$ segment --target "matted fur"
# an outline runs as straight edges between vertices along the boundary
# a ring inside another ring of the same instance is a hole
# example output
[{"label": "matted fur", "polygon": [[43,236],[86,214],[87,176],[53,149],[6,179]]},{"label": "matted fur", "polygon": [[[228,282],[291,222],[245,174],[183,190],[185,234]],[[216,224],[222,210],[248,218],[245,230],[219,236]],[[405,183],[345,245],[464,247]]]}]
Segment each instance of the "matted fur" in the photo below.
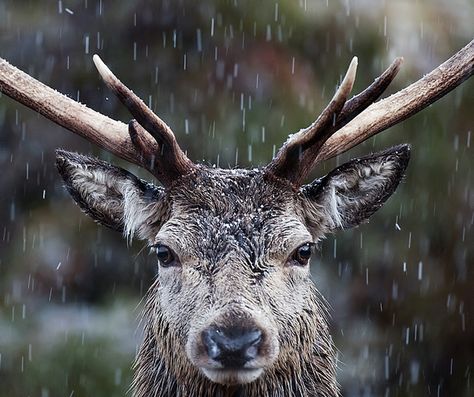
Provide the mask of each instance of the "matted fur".
[{"label": "matted fur", "polygon": [[[127,172],[94,159],[62,152],[58,153],[58,167],[72,196],[88,214],[103,224],[147,240],[149,245],[162,244],[170,247],[180,261],[169,267],[160,266],[156,280],[149,290],[144,311],[145,336],[137,357],[133,387],[135,397],[165,396],[194,397],[307,397],[312,396],[333,397],[338,395],[335,352],[327,325],[324,303],[311,279],[309,267],[292,262],[293,253],[302,244],[316,242],[329,232],[365,221],[393,192],[401,179],[409,157],[409,146],[399,146],[383,152],[344,164],[323,178],[297,190],[288,182],[266,175],[260,170],[220,170],[199,166],[189,175],[182,177],[166,190],[152,187]],[[237,323],[248,320],[262,329],[266,343],[257,360],[262,365],[263,373],[251,383],[232,385],[212,382],[203,372],[196,350],[202,330],[212,324]]]}]

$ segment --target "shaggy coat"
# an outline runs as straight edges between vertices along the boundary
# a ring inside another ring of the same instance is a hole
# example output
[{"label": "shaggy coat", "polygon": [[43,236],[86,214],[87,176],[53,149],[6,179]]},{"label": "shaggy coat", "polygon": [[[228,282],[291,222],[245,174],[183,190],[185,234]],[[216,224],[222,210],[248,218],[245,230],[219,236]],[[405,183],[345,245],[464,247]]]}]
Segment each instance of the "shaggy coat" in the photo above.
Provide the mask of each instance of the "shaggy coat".
[{"label": "shaggy coat", "polygon": [[[298,257],[299,248],[308,245],[315,246],[326,233],[355,226],[368,219],[394,191],[402,177],[409,158],[409,146],[401,145],[342,165],[324,177],[298,189],[288,182],[264,173],[260,170],[222,170],[198,166],[193,173],[182,177],[166,189],[146,183],[126,171],[96,159],[58,150],[57,165],[69,191],[82,209],[100,223],[123,232],[129,238],[135,237],[145,240],[152,249],[164,246],[173,258],[167,263],[160,263],[156,280],[149,290],[144,311],[145,338],[137,356],[133,388],[135,397],[282,397],[337,396],[336,355],[328,329],[324,302],[311,279],[309,264]],[[227,368],[213,358],[202,336],[209,327],[220,329],[244,327],[260,330],[262,335],[256,356],[241,368]]]}]

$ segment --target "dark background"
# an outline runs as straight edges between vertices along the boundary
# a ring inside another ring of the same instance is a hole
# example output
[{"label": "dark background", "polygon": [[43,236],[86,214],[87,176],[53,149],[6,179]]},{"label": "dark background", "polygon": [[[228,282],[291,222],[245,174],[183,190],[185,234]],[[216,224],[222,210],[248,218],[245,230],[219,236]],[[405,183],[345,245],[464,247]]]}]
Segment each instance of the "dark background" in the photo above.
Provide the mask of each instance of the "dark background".
[{"label": "dark background", "polygon": [[[128,122],[130,116],[104,86],[93,66],[92,55],[96,53],[174,129],[180,143],[193,160],[223,166],[256,166],[265,164],[290,133],[308,125],[326,104],[354,54],[359,57],[359,72],[354,92],[362,91],[397,56],[405,56],[404,66],[388,93],[403,88],[437,66],[473,38],[474,5],[470,0],[368,1],[161,1],[26,1],[0,0],[0,56],[48,85],[109,116]],[[314,280],[332,308],[331,327],[340,358],[339,380],[345,396],[473,396],[474,344],[474,241],[473,138],[474,81],[469,81],[426,110],[314,171],[315,178],[349,158],[405,141],[412,144],[412,158],[404,183],[368,225],[328,237],[313,261]],[[58,147],[96,155],[146,177],[144,173],[93,146],[6,97],[0,95],[0,396],[124,396],[131,381],[131,365],[140,337],[138,327],[139,303],[154,276],[156,263],[139,240],[129,247],[119,234],[96,225],[79,211],[62,187],[54,165],[54,150]]]}]

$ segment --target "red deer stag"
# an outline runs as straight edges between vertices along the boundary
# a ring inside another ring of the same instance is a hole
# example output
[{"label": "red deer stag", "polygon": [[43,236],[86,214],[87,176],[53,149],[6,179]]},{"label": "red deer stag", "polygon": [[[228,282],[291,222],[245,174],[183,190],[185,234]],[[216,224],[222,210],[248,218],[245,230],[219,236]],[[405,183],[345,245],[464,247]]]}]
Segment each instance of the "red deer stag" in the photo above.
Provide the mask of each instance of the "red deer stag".
[{"label": "red deer stag", "polygon": [[338,396],[335,351],[328,331],[324,306],[310,277],[309,262],[313,246],[327,233],[356,226],[367,220],[392,194],[402,178],[410,157],[410,146],[401,145],[345,163],[322,178],[303,185],[308,174],[318,163],[344,152],[371,136],[403,120],[432,103],[472,75],[474,70],[474,44],[474,40],[450,59],[417,82],[385,99],[377,101],[399,70],[401,59],[397,60],[363,92],[347,101],[356,73],[357,59],[352,60],[346,75],[331,101],[314,123],[290,137],[268,165],[259,169],[216,169],[191,162],[180,148],[171,129],[132,92],[116,78],[96,55],[94,61],[104,81],[135,117],[127,126],[94,111],[60,94],[0,59],[0,89],[7,95],[116,155],[146,169],[162,183],[160,188],[144,181],[126,171],[97,159],[61,150],[57,150],[57,167],[69,192],[82,209],[99,223],[146,241],[155,250],[159,263],[157,279],[151,287],[146,302],[144,340],[137,357],[134,384],[135,396],[221,396]]}]

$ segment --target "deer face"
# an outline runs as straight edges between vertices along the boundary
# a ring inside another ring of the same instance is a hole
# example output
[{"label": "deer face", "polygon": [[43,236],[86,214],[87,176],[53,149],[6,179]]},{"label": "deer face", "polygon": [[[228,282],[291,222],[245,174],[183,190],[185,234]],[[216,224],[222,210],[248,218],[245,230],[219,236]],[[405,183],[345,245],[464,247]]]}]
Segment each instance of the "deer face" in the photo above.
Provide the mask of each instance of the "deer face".
[{"label": "deer face", "polygon": [[[168,201],[171,205],[171,216],[156,235],[154,242],[159,255],[164,253],[158,275],[160,282],[159,294],[162,313],[176,330],[180,330],[180,341],[190,361],[213,381],[226,384],[246,383],[255,379],[278,358],[280,349],[286,348],[281,342],[282,331],[304,313],[311,288],[308,263],[314,238],[306,227],[298,204],[299,198],[288,183],[268,180],[258,171],[242,171],[206,170],[184,179],[169,192]],[[295,297],[295,289],[300,291]]]},{"label": "deer face", "polygon": [[314,329],[325,327],[323,312],[310,276],[309,259],[312,249],[325,233],[358,225],[376,211],[393,192],[401,179],[409,157],[409,146],[398,146],[383,152],[346,163],[326,176],[298,189],[285,180],[270,176],[261,171],[207,169],[199,165],[193,173],[182,177],[166,190],[146,183],[126,171],[95,159],[58,150],[57,165],[69,191],[82,209],[100,223],[145,240],[156,254],[159,262],[156,287],[150,292],[156,295],[156,304],[153,310],[156,343],[164,348],[170,335],[175,342],[174,353],[214,382],[228,385],[248,383],[286,362],[327,347],[319,341]]}]

